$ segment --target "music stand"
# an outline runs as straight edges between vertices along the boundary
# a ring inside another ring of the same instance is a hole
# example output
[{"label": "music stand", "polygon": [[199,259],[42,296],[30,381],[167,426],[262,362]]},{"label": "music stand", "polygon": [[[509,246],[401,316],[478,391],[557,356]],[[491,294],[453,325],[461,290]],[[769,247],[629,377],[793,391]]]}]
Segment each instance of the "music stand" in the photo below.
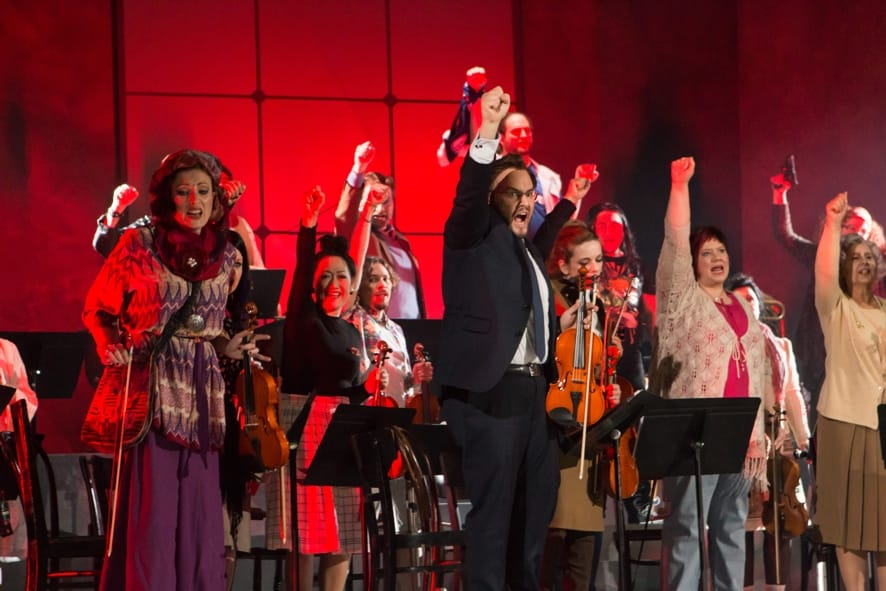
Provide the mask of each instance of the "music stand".
[{"label": "music stand", "polygon": [[645,409],[651,408],[662,402],[661,398],[645,390],[640,390],[628,399],[604,414],[589,430],[587,436],[587,442],[591,444],[604,443],[613,446],[616,478],[615,494],[616,510],[616,527],[619,558],[619,570],[618,589],[621,590],[632,587],[630,583],[629,561],[627,558],[629,550],[625,534],[624,511],[624,501],[622,497],[620,441],[624,432],[636,422]]},{"label": "music stand", "polygon": [[410,424],[415,411],[407,408],[391,408],[354,405],[340,405],[336,409],[304,479],[304,485],[316,485],[358,487],[361,481],[350,437],[357,433],[379,430],[391,426],[405,427]]},{"label": "music stand", "polygon": [[255,303],[258,309],[257,319],[272,319],[276,318],[286,271],[282,269],[250,269],[249,278],[251,286],[248,299]]},{"label": "music stand", "polygon": [[4,412],[11,401],[16,391],[16,388],[10,386],[4,385],[0,385],[0,415]]},{"label": "music stand", "polygon": [[[12,500],[18,496],[18,485],[12,467],[9,463],[6,453],[0,453],[0,500]],[[16,388],[4,385],[0,385],[0,414],[5,412],[16,391]],[[4,446],[11,457],[12,453],[8,446],[13,446],[13,438],[4,436],[4,440],[0,445]]]},{"label": "music stand", "polygon": [[660,404],[644,413],[639,427],[635,455],[640,474],[647,479],[656,479],[668,476],[695,476],[696,502],[699,551],[702,558],[699,589],[709,589],[711,584],[709,556],[705,542],[705,522],[701,478],[702,474],[728,474],[741,472],[760,403],[760,398],[713,398],[662,400]]},{"label": "music stand", "polygon": [[359,486],[360,481],[351,441],[351,434],[374,430],[392,425],[407,426],[415,413],[414,409],[373,407],[345,404],[337,406],[304,479],[300,483],[296,463],[296,455],[313,401],[310,397],[287,433],[287,438],[290,443],[290,492],[291,520],[293,524],[292,557],[288,570],[289,576],[289,589],[295,591],[298,587],[298,548],[299,544],[297,490],[298,485]]},{"label": "music stand", "polygon": [[30,384],[41,399],[52,398],[71,398],[77,383],[87,348],[92,348],[92,340],[85,330],[75,332],[22,332],[0,333],[1,336],[13,342],[16,346],[27,370]]}]

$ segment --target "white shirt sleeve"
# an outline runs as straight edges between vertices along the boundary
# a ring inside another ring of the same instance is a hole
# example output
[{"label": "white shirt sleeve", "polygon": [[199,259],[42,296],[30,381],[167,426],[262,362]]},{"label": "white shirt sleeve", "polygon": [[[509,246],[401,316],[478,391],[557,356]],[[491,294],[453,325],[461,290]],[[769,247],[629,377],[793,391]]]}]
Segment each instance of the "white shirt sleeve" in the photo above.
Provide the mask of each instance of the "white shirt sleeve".
[{"label": "white shirt sleeve", "polygon": [[469,154],[471,159],[480,164],[488,164],[494,161],[497,153],[499,142],[499,138],[492,139],[486,138],[482,138],[477,136],[472,143]]}]

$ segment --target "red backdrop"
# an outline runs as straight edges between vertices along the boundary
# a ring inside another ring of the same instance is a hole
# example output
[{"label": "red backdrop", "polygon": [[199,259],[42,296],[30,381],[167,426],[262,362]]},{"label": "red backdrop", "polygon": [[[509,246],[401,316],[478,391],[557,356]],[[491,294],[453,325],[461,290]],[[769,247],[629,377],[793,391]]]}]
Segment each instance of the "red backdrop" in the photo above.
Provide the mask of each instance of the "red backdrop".
[{"label": "red backdrop", "polygon": [[[440,275],[441,232],[457,177],[457,167],[438,168],[434,154],[442,131],[449,126],[467,67],[485,65],[494,84],[503,84],[535,122],[536,157],[567,177],[579,162],[597,162],[602,173],[589,198],[616,200],[627,210],[646,261],[654,267],[661,239],[670,158],[695,154],[699,171],[692,187],[694,222],[721,224],[732,240],[733,267],[754,274],[763,288],[787,303],[789,325],[811,274],[781,252],[770,233],[768,180],[788,152],[796,154],[802,185],[790,194],[796,227],[814,237],[825,201],[841,189],[886,221],[886,204],[880,195],[886,116],[880,104],[886,69],[882,59],[886,7],[873,0],[838,6],[810,5],[802,1],[709,3],[676,12],[658,2],[610,2],[519,0],[490,2],[378,0],[329,3],[294,3],[281,0],[110,1],[48,7],[18,3],[0,4],[3,141],[0,145],[0,193],[7,210],[0,223],[5,288],[0,293],[0,331],[79,331],[83,297],[101,262],[89,244],[96,216],[107,207],[113,187],[124,179],[142,189],[163,154],[188,145],[216,152],[249,187],[239,207],[259,234],[268,266],[292,270],[299,195],[317,183],[325,188],[330,204],[320,227],[331,230],[331,209],[352,162],[354,145],[370,138],[379,148],[374,167],[397,176],[397,225],[406,232],[420,257],[431,316],[441,316]],[[51,450],[72,448],[90,389],[82,381],[72,401],[46,399],[39,416]],[[144,198],[133,207],[133,216],[147,210]]]}]

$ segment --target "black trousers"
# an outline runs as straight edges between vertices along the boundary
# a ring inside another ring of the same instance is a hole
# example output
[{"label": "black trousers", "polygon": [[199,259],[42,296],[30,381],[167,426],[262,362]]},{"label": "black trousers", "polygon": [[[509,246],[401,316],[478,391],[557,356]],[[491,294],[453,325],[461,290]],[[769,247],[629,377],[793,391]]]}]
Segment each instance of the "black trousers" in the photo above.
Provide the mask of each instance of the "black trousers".
[{"label": "black trousers", "polygon": [[559,477],[555,429],[547,418],[544,405],[548,385],[544,378],[508,373],[490,392],[468,393],[443,399],[442,414],[462,452],[465,487],[472,506],[466,522],[465,580],[468,591],[537,590],[546,533],[555,508]]}]

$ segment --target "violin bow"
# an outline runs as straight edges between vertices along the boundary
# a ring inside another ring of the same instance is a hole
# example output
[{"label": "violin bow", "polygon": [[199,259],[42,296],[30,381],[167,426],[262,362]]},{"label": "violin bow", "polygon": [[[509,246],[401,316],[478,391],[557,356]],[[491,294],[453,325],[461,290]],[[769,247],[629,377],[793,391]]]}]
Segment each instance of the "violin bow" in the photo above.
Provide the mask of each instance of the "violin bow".
[{"label": "violin bow", "polygon": [[[582,424],[583,425],[578,478],[583,481],[585,464],[584,460],[587,447],[587,432],[591,385],[593,378],[593,369],[592,364],[593,358],[594,340],[593,336],[596,328],[597,316],[593,309],[596,305],[597,297],[596,281],[592,278],[592,304],[589,354],[585,363],[586,368],[584,402],[584,414]],[[575,328],[584,332],[583,326]]]},{"label": "violin bow", "polygon": [[120,475],[122,467],[123,445],[131,375],[134,344],[130,341],[129,353],[123,395],[121,401],[121,411],[116,436],[113,466],[114,481],[111,491],[111,500],[109,508],[109,523],[106,540],[105,556],[111,558],[118,510]]}]

